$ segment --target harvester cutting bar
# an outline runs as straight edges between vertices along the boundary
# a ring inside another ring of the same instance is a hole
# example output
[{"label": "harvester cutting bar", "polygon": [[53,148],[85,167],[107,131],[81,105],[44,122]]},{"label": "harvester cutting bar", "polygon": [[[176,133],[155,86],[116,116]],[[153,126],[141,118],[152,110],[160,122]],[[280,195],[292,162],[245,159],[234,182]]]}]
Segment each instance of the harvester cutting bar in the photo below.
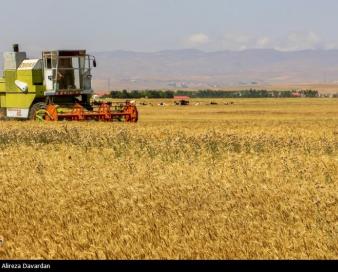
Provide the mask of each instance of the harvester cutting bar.
[{"label": "harvester cutting bar", "polygon": [[135,123],[138,121],[138,113],[137,109],[135,105],[128,102],[119,110],[112,110],[110,105],[106,103],[102,103],[96,110],[92,111],[86,111],[80,104],[76,104],[71,111],[66,113],[62,113],[58,112],[58,106],[53,104],[49,104],[46,109],[46,113],[43,120],[50,121],[87,121],[91,120],[100,121],[110,122],[117,121],[122,121],[126,122]]}]

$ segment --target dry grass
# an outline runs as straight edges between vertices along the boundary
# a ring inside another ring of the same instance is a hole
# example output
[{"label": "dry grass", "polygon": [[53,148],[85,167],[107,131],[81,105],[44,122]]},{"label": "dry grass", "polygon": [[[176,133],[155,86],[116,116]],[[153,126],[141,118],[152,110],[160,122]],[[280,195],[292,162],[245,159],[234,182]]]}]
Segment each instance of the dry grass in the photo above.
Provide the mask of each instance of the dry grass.
[{"label": "dry grass", "polygon": [[0,122],[0,234],[6,242],[0,248],[0,259],[170,259],[338,259],[338,100],[306,100],[236,100],[232,106],[168,107],[141,107],[141,123],[135,125],[92,123],[66,123],[50,124],[22,122]]}]

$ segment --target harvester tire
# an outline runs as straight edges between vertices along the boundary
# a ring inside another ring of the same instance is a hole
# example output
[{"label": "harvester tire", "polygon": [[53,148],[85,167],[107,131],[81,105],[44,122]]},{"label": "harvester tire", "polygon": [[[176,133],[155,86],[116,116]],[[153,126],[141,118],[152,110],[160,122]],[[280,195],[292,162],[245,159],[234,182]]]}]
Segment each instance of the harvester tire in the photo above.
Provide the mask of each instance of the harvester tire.
[{"label": "harvester tire", "polygon": [[0,108],[0,120],[6,120],[6,109],[4,108]]},{"label": "harvester tire", "polygon": [[47,106],[45,103],[41,102],[34,104],[31,108],[29,114],[29,120],[40,120],[37,117],[37,113],[42,110],[46,110]]}]

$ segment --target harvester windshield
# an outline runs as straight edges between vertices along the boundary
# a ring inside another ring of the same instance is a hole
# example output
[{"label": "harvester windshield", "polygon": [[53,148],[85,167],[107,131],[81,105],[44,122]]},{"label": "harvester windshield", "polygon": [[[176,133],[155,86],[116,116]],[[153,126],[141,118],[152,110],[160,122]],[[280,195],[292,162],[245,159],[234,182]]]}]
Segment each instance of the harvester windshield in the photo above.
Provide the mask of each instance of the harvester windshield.
[{"label": "harvester windshield", "polygon": [[69,91],[75,91],[81,93],[81,94],[88,93],[88,94],[92,92],[91,85],[91,62],[92,58],[83,50],[77,51],[52,51],[43,53],[44,70],[47,93],[48,94],[54,95],[55,93]]}]

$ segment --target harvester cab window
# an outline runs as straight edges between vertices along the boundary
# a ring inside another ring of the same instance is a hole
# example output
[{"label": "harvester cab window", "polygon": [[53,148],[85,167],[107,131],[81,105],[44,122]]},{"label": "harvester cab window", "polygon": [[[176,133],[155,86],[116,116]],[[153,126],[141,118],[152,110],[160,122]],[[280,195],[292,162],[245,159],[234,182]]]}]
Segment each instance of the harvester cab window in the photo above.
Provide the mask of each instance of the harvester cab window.
[{"label": "harvester cab window", "polygon": [[73,70],[77,68],[72,66],[76,63],[77,62],[74,62],[73,58],[69,58],[65,57],[63,58],[59,58],[58,63],[58,68],[56,72],[57,81],[58,85],[58,89],[62,90],[73,89],[77,89],[77,86],[75,86],[75,74]]},{"label": "harvester cab window", "polygon": [[46,61],[45,67],[48,69],[52,69],[52,62],[51,58],[47,58]]},{"label": "harvester cab window", "polygon": [[91,91],[91,75],[90,56],[86,54],[85,50],[73,51],[69,51],[58,51],[44,52],[43,55],[44,63],[45,71],[44,69],[46,87],[47,91],[54,92],[58,92],[63,93],[69,91],[75,91],[79,92],[82,90]]}]

